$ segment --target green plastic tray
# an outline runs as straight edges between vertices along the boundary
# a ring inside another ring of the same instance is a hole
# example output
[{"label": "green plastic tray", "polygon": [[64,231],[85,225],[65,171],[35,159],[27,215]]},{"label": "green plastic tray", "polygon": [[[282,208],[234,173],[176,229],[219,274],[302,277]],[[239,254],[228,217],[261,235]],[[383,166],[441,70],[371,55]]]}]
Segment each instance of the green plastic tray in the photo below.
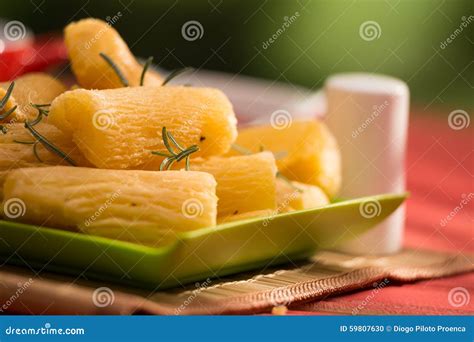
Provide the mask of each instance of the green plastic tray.
[{"label": "green plastic tray", "polygon": [[[385,194],[334,203],[324,207],[276,215],[270,218],[260,218],[234,222],[180,234],[176,240],[163,247],[153,248],[99,237],[0,220],[0,259],[5,263],[28,266],[36,269],[45,270],[74,275],[84,274],[90,279],[118,282],[125,285],[153,289],[163,289],[211,277],[221,276],[305,258],[322,248],[332,248],[337,244],[365,232],[394,212],[405,199],[407,194]],[[364,214],[362,205],[375,202],[375,213]]]}]

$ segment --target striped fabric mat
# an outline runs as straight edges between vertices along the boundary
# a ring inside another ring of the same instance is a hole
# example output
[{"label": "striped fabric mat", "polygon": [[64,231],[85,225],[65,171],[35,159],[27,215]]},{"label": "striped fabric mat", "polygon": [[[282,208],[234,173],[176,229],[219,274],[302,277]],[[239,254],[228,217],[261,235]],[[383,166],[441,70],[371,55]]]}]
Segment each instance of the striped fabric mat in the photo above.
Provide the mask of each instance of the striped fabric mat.
[{"label": "striped fabric mat", "polygon": [[[311,261],[288,269],[270,270],[262,274],[241,274],[237,277],[217,280],[209,279],[191,285],[187,288],[163,292],[150,293],[122,288],[109,284],[102,284],[85,281],[73,283],[68,278],[43,274],[36,279],[23,269],[8,267],[0,270],[0,298],[0,302],[9,303],[6,312],[44,314],[177,314],[246,314],[268,312],[274,307],[285,306],[296,306],[330,296],[370,287],[373,297],[383,288],[404,282],[435,278],[474,270],[474,254],[469,256],[408,249],[394,255],[379,257],[358,257],[327,251],[317,253]],[[12,296],[19,288],[24,288],[17,301]],[[351,312],[356,315],[361,308],[353,307]]]}]

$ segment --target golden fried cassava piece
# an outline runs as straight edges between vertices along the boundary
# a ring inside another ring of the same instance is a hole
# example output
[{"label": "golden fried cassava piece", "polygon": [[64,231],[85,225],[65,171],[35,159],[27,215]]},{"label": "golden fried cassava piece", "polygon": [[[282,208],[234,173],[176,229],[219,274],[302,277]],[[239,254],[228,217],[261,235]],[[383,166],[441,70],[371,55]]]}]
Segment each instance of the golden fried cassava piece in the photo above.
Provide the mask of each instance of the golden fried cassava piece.
[{"label": "golden fried cassava piece", "polygon": [[[236,143],[237,145],[254,152],[261,148],[274,152],[277,156],[277,163],[279,171],[289,179],[318,186],[324,190],[329,197],[333,197],[338,192],[341,182],[341,171],[340,152],[335,139],[324,123],[314,120],[309,121],[294,121],[287,127],[260,126],[247,128],[240,131]],[[241,152],[232,150],[233,156]]]},{"label": "golden fried cassava piece", "polygon": [[[80,85],[85,88],[92,89],[101,89],[118,88],[124,86],[120,79],[111,66],[101,57],[100,53],[106,54],[116,65],[121,71],[130,86],[136,86],[140,85],[140,79],[143,67],[138,62],[124,41],[116,30],[108,23],[98,19],[88,18],[69,24],[65,29],[65,40],[72,66],[72,69]],[[162,81],[161,77],[153,70],[148,70],[145,76],[144,85],[161,85]]]},{"label": "golden fried cassava piece", "polygon": [[217,198],[215,194],[216,182],[212,175],[203,172],[183,171],[156,171],[112,170],[59,166],[53,167],[18,169],[8,175],[4,185],[4,212],[8,213],[8,200],[13,198],[21,200],[24,204],[24,215],[17,218],[24,222],[65,229],[80,230],[86,233],[117,239],[153,245],[169,234],[211,226],[216,224]]},{"label": "golden fried cassava piece", "polygon": [[255,154],[230,157],[213,157],[203,161],[194,159],[191,164],[191,170],[208,172],[214,176],[217,182],[217,195],[219,199],[218,206],[218,214],[219,218],[225,218],[250,212],[270,209],[273,210],[276,208],[276,185],[275,180],[277,171],[274,157],[269,151]]},{"label": "golden fried cassava piece", "polygon": [[[0,134],[0,200],[2,197],[3,184],[6,177],[11,170],[20,168],[41,167],[55,165],[68,165],[67,161],[60,156],[48,150],[40,143],[33,145],[35,140],[31,134],[25,128],[23,124],[15,124],[9,123],[8,130],[5,134]],[[91,165],[83,156],[75,144],[58,129],[52,125],[44,123],[40,123],[35,126],[35,130],[48,139],[52,143],[73,160],[77,165],[84,166],[89,166]]]},{"label": "golden fried cassava piece", "polygon": [[[8,131],[4,134],[0,134],[0,170],[8,170],[13,168],[30,167],[34,164],[67,165],[63,158],[47,150],[42,144],[38,144],[36,148],[37,156],[35,156],[33,147],[31,143],[37,141],[24,126],[24,124],[19,123],[17,124],[8,124]],[[40,123],[34,126],[35,130],[47,139],[75,161],[77,165],[84,166],[89,166],[91,165],[83,156],[70,137],[69,137],[53,125],[45,123]]]},{"label": "golden fried cassava piece", "polygon": [[[16,105],[17,109],[6,119],[3,121],[14,122],[22,122],[28,119],[34,119],[37,115],[37,110],[29,104],[48,104],[56,97],[65,91],[66,91],[66,87],[61,82],[47,74],[43,73],[31,73],[22,76],[14,80],[15,84],[11,95],[5,107],[0,112],[1,114],[10,109]],[[0,84],[0,99],[4,97],[11,83],[12,82],[4,82]]]},{"label": "golden fried cassava piece", "polygon": [[277,210],[279,213],[284,212],[314,208],[320,207],[329,204],[329,200],[326,194],[317,186],[305,184],[294,181],[287,181],[277,177],[276,190],[277,188]]},{"label": "golden fried cassava piece", "polygon": [[236,138],[236,120],[231,104],[225,95],[217,89],[184,87],[148,87],[144,86],[102,90],[91,90],[79,89],[66,92],[54,100],[50,108],[49,121],[71,137],[88,160],[97,167],[103,168],[124,169],[129,168],[158,169],[163,157],[153,155],[150,151],[166,151],[161,135],[164,126],[184,148],[195,144],[201,149],[195,155],[204,157],[226,153]]}]

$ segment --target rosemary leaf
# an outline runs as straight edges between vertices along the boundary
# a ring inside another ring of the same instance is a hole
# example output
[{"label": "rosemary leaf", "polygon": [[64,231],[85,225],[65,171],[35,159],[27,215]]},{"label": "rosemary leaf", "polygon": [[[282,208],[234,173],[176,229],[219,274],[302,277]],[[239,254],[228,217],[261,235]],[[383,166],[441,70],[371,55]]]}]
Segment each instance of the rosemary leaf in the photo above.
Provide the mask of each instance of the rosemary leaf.
[{"label": "rosemary leaf", "polygon": [[32,121],[30,123],[31,126],[35,126],[41,122],[42,119],[43,121],[43,116],[48,116],[49,114],[49,110],[43,109],[44,105],[38,105],[31,103],[29,104],[38,111],[38,116]]},{"label": "rosemary leaf", "polygon": [[65,153],[53,144],[47,140],[47,139],[34,129],[32,124],[28,122],[25,122],[25,128],[27,128],[30,132],[38,141],[40,143],[47,149],[51,152],[55,153],[57,155],[63,159],[68,163],[73,166],[77,166],[76,162]]},{"label": "rosemary leaf", "polygon": [[175,70],[170,73],[165,79],[162,84],[162,86],[166,85],[166,84],[179,75],[189,72],[193,71],[195,69],[190,67],[186,67],[184,68]]},{"label": "rosemary leaf", "polygon": [[[165,158],[160,165],[160,171],[169,170],[174,163],[185,159],[185,170],[189,171],[190,167],[190,155],[200,150],[198,145],[193,145],[187,148],[184,148],[180,145],[169,131],[167,131],[166,127],[162,127],[162,136],[163,142],[165,146],[169,153],[162,152],[158,151],[151,151],[152,154],[161,156]],[[170,144],[170,139],[174,146],[179,150],[179,154],[175,152]]]},{"label": "rosemary leaf", "polygon": [[35,156],[39,162],[43,163],[43,161],[39,156],[37,149],[37,148],[39,141],[36,141],[33,145],[33,152]]},{"label": "rosemary leaf", "polygon": [[149,67],[152,63],[153,61],[153,57],[149,57],[146,61],[143,68],[140,78],[140,86],[142,86],[144,85],[144,81],[145,75]]},{"label": "rosemary leaf", "polygon": [[12,82],[9,86],[4,97],[0,100],[0,110],[4,108],[4,107],[8,101],[12,93],[13,89],[15,85],[15,82]]},{"label": "rosemary leaf", "polygon": [[0,115],[0,120],[3,120],[10,116],[17,108],[17,106],[12,107],[10,110],[9,110]]},{"label": "rosemary leaf", "polygon": [[129,86],[129,82],[128,81],[120,69],[117,65],[109,56],[102,52],[99,53],[99,54],[109,65],[114,71],[119,78],[124,87],[128,87]]},{"label": "rosemary leaf", "polygon": [[181,152],[184,151],[184,148],[179,145],[178,143],[169,131],[167,131],[167,136],[171,141]]},{"label": "rosemary leaf", "polygon": [[163,142],[167,150],[174,156],[176,156],[176,154],[172,148],[169,143],[169,138],[168,133],[165,126],[164,128],[163,126],[162,131],[162,136]]},{"label": "rosemary leaf", "polygon": [[166,153],[158,151],[152,151],[151,153],[155,155],[166,157],[170,156]]},{"label": "rosemary leaf", "polygon": [[28,142],[30,141],[22,141],[14,139],[13,138],[13,142],[21,144],[32,145],[36,143],[36,141]]}]

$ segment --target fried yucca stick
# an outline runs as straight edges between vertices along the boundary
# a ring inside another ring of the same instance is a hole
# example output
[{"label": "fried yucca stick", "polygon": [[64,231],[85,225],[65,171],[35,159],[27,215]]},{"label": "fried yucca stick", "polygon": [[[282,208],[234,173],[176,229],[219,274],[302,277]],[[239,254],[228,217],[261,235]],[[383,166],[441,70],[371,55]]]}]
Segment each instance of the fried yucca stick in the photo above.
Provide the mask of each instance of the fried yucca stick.
[{"label": "fried yucca stick", "polygon": [[147,87],[143,86],[103,90],[91,90],[79,89],[66,92],[54,100],[50,108],[49,121],[70,136],[90,162],[100,168],[123,169],[158,169],[163,158],[152,154],[151,151],[166,151],[162,137],[162,127],[166,127],[182,146],[198,145],[200,150],[194,155],[204,157],[226,153],[237,136],[236,120],[231,104],[225,95],[217,89],[184,87]]},{"label": "fried yucca stick", "polygon": [[[242,129],[239,133],[236,144],[252,152],[256,152],[260,148],[274,152],[277,156],[277,163],[279,171],[289,179],[318,186],[324,190],[329,197],[336,196],[341,184],[341,169],[340,152],[336,140],[325,124],[317,120],[305,121],[290,121],[284,126],[280,127],[276,125],[259,126]],[[242,153],[233,149],[230,155],[237,155]]]},{"label": "fried yucca stick", "polygon": [[122,240],[151,245],[159,243],[163,238],[178,232],[191,230],[216,225],[217,199],[215,194],[216,182],[212,175],[203,172],[183,171],[170,171],[110,170],[74,167],[58,167],[31,168],[14,170],[7,176],[4,186],[4,216],[8,217],[10,199],[20,200],[24,207],[24,214],[16,219],[25,222],[64,229],[78,230],[91,234]]},{"label": "fried yucca stick", "polygon": [[277,177],[276,189],[277,197],[277,210],[279,213],[284,212],[314,208],[315,208],[329,204],[329,200],[326,194],[319,187],[294,181],[287,181]]},{"label": "fried yucca stick", "polygon": [[[0,114],[5,112],[16,105],[17,109],[3,121],[8,122],[23,122],[28,119],[34,119],[37,115],[37,110],[29,104],[48,104],[56,97],[67,90],[63,83],[49,75],[44,73],[32,73],[21,76],[14,80],[15,84],[11,96],[6,105],[0,112]],[[0,83],[0,98],[4,97],[11,82]]]},{"label": "fried yucca stick", "polygon": [[[108,23],[98,19],[88,18],[70,24],[64,29],[65,36],[65,40],[72,66],[72,69],[80,85],[85,88],[90,89],[101,89],[118,88],[124,86],[120,79],[111,67],[99,54],[104,52],[119,68],[128,81],[130,86],[138,86],[140,83],[140,79],[143,67],[138,62],[129,49],[126,43],[115,29]],[[144,78],[144,85],[161,85],[162,79],[157,72],[149,69]]]},{"label": "fried yucca stick", "polygon": [[194,170],[207,172],[213,175],[217,181],[218,213],[219,219],[226,221],[230,221],[230,216],[247,217],[240,215],[249,212],[268,210],[274,210],[276,207],[276,183],[275,179],[277,170],[274,157],[269,151],[255,154],[230,157],[214,157],[207,160],[193,160],[191,164],[191,169]]}]

